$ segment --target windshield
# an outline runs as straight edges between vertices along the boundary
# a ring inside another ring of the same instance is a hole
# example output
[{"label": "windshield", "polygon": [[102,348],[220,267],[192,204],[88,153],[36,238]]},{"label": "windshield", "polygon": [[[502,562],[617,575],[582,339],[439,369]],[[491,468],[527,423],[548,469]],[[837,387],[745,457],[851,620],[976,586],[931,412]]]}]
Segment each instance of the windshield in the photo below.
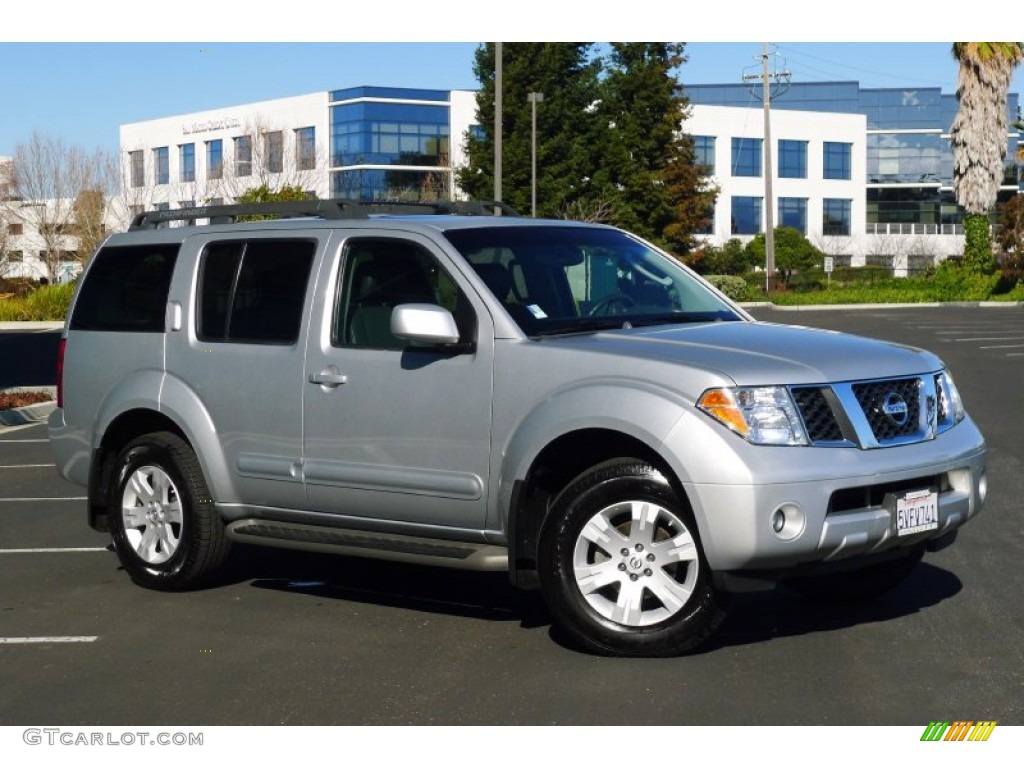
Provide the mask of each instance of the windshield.
[{"label": "windshield", "polygon": [[741,320],[740,316],[694,276],[667,257],[620,230],[587,227],[553,226],[510,226],[449,230],[444,234],[462,254],[527,335],[543,335],[671,323]]}]

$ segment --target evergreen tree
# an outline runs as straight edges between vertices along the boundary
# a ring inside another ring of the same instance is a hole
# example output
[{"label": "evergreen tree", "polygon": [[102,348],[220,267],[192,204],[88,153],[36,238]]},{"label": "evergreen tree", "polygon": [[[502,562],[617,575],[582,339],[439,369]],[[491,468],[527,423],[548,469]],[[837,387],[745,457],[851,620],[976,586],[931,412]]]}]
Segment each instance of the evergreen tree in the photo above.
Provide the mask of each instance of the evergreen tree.
[{"label": "evergreen tree", "polygon": [[[524,213],[530,211],[532,134],[530,92],[544,93],[544,101],[537,106],[537,199],[539,216],[603,220],[639,234],[681,256],[693,249],[693,232],[707,219],[717,193],[695,161],[692,139],[682,131],[687,105],[676,74],[685,60],[683,43],[612,43],[604,60],[593,58],[594,43],[504,43],[503,48],[503,200]],[[477,95],[477,130],[467,138],[468,164],[457,172],[458,186],[473,199],[491,199],[494,193],[495,44],[488,42],[477,49],[474,70],[481,85]]]},{"label": "evergreen tree", "polygon": [[597,145],[604,150],[601,166],[594,171],[594,178],[602,192],[613,204],[613,223],[649,239],[664,242],[663,232],[674,216],[668,189],[664,183],[676,136],[681,128],[685,103],[680,93],[674,73],[684,60],[682,43],[611,43],[611,51],[605,66],[606,74],[602,82],[602,97],[598,113],[606,133]]},{"label": "evergreen tree", "polygon": [[[590,141],[594,138],[595,111],[593,106],[597,100],[599,63],[591,59],[593,43],[503,43],[502,168],[504,201],[524,214],[530,210],[531,192],[531,105],[526,96],[531,92],[544,93],[544,101],[537,105],[537,199],[539,216],[558,216],[560,211],[586,200],[591,194],[590,175],[592,164]],[[473,199],[493,199],[494,188],[495,44],[486,42],[477,49],[474,67],[480,86],[477,96],[477,134],[467,137],[468,164],[457,172],[458,186]]]}]

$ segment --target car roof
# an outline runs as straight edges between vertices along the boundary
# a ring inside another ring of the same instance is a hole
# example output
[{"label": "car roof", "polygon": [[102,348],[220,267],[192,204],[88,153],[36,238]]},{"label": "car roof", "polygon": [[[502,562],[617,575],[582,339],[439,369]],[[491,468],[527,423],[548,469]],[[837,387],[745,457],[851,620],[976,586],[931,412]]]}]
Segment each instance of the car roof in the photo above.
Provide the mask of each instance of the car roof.
[{"label": "car roof", "polygon": [[242,234],[273,231],[294,233],[312,229],[389,229],[427,233],[443,232],[452,230],[503,227],[580,227],[610,229],[607,225],[556,219],[537,219],[512,215],[456,215],[446,214],[389,213],[385,214],[370,214],[362,218],[326,218],[311,216],[255,221],[204,224],[197,226],[162,226],[154,228],[135,228],[128,232],[111,235],[108,245],[166,242],[177,242],[196,235]]}]

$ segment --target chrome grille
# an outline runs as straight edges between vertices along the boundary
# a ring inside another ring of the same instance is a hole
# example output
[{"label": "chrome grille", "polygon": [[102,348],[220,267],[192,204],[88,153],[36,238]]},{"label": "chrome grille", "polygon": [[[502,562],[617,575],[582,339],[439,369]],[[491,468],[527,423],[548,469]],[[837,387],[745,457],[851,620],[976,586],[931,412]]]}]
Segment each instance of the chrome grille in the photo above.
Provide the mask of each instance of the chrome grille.
[{"label": "chrome grille", "polygon": [[921,401],[920,392],[921,386],[920,379],[914,378],[859,383],[852,385],[852,390],[868,422],[876,440],[880,443],[900,438],[914,436],[920,433],[921,425],[920,411]]},{"label": "chrome grille", "polygon": [[792,388],[791,392],[807,430],[809,440],[813,443],[824,442],[835,442],[844,440],[844,435],[824,393],[823,389],[819,387]]}]

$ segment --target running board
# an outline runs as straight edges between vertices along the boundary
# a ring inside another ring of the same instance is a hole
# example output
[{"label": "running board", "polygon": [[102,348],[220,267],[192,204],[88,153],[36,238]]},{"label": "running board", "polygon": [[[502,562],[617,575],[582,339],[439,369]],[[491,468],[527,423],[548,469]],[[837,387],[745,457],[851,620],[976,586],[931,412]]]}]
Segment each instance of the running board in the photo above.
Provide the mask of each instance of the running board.
[{"label": "running board", "polygon": [[324,552],[477,571],[508,571],[508,549],[500,546],[373,532],[253,519],[244,519],[228,524],[226,531],[229,538],[239,542],[307,551]]}]

